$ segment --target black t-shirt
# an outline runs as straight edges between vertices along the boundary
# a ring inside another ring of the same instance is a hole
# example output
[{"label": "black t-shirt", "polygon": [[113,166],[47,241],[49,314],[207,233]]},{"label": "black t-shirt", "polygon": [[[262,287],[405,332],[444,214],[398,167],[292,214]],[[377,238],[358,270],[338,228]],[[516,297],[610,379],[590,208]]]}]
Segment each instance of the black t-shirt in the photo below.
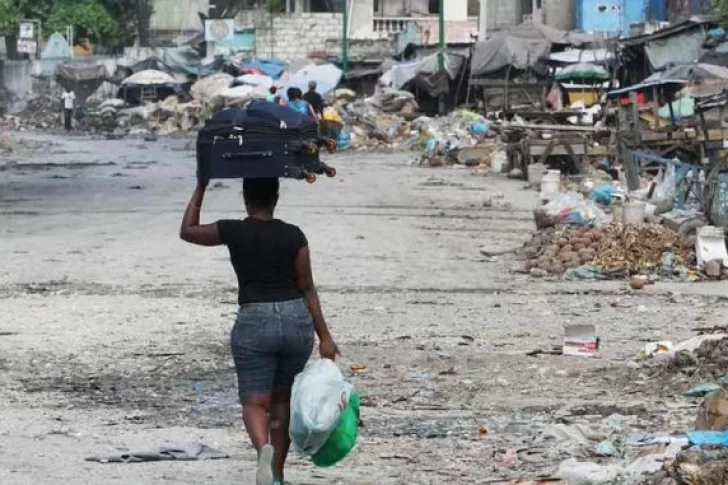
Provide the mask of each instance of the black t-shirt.
[{"label": "black t-shirt", "polygon": [[308,245],[305,235],[298,227],[276,219],[266,221],[253,218],[242,220],[222,220],[217,223],[221,241],[228,247],[232,264],[237,276],[239,288],[238,295],[238,304],[269,302],[275,302],[295,300],[302,296],[297,287],[295,271],[295,260],[300,250]]},{"label": "black t-shirt", "polygon": [[322,96],[318,92],[314,91],[309,91],[304,94],[303,98],[311,105],[313,109],[317,114],[322,115],[324,108],[324,104]]}]

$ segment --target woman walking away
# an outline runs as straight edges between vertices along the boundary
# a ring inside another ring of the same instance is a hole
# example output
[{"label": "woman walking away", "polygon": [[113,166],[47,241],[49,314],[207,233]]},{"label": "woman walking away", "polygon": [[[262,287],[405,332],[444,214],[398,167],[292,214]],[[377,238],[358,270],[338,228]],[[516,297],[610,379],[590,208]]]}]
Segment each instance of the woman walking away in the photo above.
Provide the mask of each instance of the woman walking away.
[{"label": "woman walking away", "polygon": [[318,120],[317,116],[312,106],[307,102],[303,98],[303,94],[301,90],[294,87],[292,87],[287,90],[287,94],[289,101],[287,105],[296,111],[309,116],[314,120]]},{"label": "woman walking away", "polygon": [[325,322],[312,276],[308,243],[305,235],[299,228],[274,218],[274,212],[279,196],[279,179],[245,179],[243,183],[244,199],[248,217],[243,220],[221,220],[211,224],[199,224],[200,212],[207,184],[207,180],[200,180],[184,215],[180,236],[184,241],[203,246],[227,245],[231,262],[237,276],[239,312],[231,335],[231,347],[237,374],[239,397],[242,405],[245,428],[258,454],[256,485],[283,485],[284,466],[290,445],[289,431],[290,397],[294,377],[302,371],[312,352],[315,332],[319,339],[319,350],[322,358],[336,359],[338,349]]}]

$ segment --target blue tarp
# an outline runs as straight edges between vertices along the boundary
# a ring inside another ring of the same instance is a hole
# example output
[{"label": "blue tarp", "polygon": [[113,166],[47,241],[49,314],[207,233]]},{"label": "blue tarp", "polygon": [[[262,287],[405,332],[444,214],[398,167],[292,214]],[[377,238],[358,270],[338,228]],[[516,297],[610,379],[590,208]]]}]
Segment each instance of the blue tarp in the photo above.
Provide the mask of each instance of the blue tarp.
[{"label": "blue tarp", "polygon": [[690,444],[701,446],[708,446],[712,445],[716,446],[728,446],[728,432],[706,431],[694,431],[686,433]]},{"label": "blue tarp", "polygon": [[236,66],[238,69],[243,70],[255,69],[260,71],[274,80],[278,80],[284,72],[287,64],[281,60],[255,59]]}]

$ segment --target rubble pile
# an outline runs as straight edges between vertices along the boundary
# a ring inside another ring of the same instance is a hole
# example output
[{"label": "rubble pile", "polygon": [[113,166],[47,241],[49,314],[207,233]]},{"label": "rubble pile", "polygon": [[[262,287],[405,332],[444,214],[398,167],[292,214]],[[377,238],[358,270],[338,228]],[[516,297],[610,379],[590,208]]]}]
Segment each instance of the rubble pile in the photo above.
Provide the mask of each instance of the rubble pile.
[{"label": "rubble pile", "polygon": [[663,226],[655,225],[631,226],[610,225],[599,228],[550,228],[535,234],[529,242],[524,245],[523,254],[526,259],[525,269],[533,274],[543,274],[560,275],[570,269],[589,264],[597,269],[604,275],[622,276],[634,274],[643,274],[647,275],[671,273],[692,264],[695,258],[693,250],[689,248],[677,233]]},{"label": "rubble pile", "polygon": [[723,485],[728,483],[728,449],[722,446],[707,447],[692,447],[679,453],[675,459],[667,461],[661,470],[651,477],[643,481],[640,485]]},{"label": "rubble pile", "polygon": [[36,129],[51,129],[60,127],[63,125],[61,99],[48,95],[38,95],[29,98],[19,111],[4,115],[4,124],[17,130]]},{"label": "rubble pile", "polygon": [[728,335],[711,338],[704,338],[696,349],[679,350],[670,361],[668,367],[671,370],[691,375],[699,374],[705,378],[711,378],[717,381],[721,381],[728,370]]},{"label": "rubble pile", "polygon": [[341,107],[341,117],[350,133],[353,148],[364,150],[409,150],[422,152],[420,163],[424,165],[435,166],[458,163],[458,154],[462,149],[482,144],[494,145],[496,141],[488,123],[482,116],[467,110],[457,110],[446,116],[436,117],[420,116],[412,119],[412,111],[388,112],[367,99],[354,101]]}]

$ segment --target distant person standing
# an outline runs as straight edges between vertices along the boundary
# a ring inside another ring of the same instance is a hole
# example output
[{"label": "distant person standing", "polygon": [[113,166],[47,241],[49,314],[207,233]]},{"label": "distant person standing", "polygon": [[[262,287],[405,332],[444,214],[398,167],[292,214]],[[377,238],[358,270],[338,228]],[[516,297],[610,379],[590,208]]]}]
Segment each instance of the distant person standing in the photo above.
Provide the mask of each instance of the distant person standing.
[{"label": "distant person standing", "polygon": [[303,97],[304,100],[309,103],[313,110],[320,119],[323,115],[324,107],[324,102],[322,97],[317,91],[317,82],[313,80],[308,83],[309,89]]},{"label": "distant person standing", "polygon": [[64,112],[64,126],[66,131],[70,131],[72,128],[72,116],[75,106],[75,102],[76,98],[75,93],[73,90],[68,91],[64,90],[62,97]]}]

